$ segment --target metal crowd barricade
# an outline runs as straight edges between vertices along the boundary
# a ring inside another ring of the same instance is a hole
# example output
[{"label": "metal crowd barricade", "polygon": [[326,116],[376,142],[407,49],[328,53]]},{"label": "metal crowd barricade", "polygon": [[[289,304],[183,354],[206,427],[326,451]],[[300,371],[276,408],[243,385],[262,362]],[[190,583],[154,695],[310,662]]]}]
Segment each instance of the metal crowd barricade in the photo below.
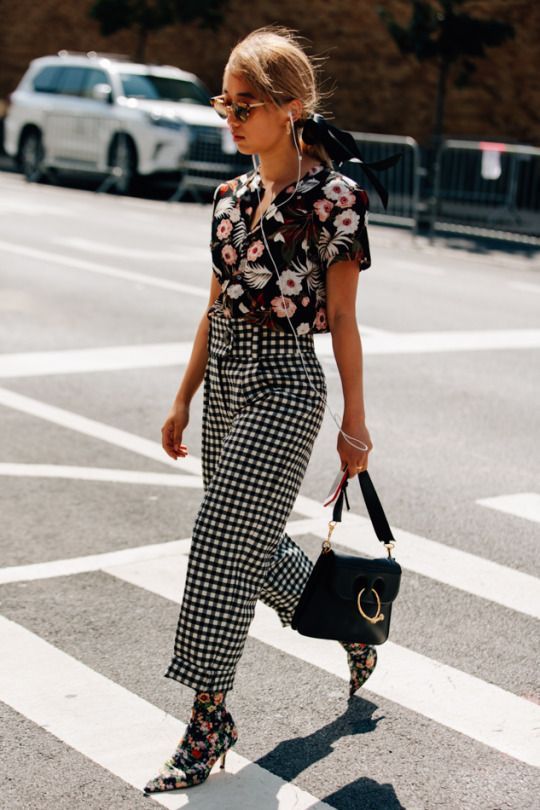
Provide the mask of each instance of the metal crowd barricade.
[{"label": "metal crowd barricade", "polygon": [[230,135],[228,131],[217,127],[203,126],[195,126],[190,128],[190,144],[188,152],[179,165],[180,181],[173,195],[169,198],[169,202],[179,201],[189,192],[198,201],[204,201],[199,191],[203,190],[212,191],[219,183],[242,174],[251,169],[253,164],[251,157],[240,154],[232,141],[228,142]]},{"label": "metal crowd barricade", "polygon": [[368,179],[357,162],[346,162],[339,168],[343,173],[353,179],[362,187],[366,187],[369,198],[369,220],[378,222],[389,223],[411,227],[416,231],[419,206],[420,178],[424,171],[421,167],[420,148],[417,142],[411,137],[357,132],[351,132],[365,162],[381,160],[397,152],[403,152],[403,156],[396,165],[377,174],[389,193],[388,208],[385,210],[376,192],[371,189]]},{"label": "metal crowd barricade", "polygon": [[482,235],[491,235],[503,232],[505,236],[520,241],[536,241],[540,236],[540,148],[521,145],[491,142],[458,140],[444,140],[438,153],[435,171],[433,192],[434,202],[431,226],[431,235],[435,231],[450,231]]}]

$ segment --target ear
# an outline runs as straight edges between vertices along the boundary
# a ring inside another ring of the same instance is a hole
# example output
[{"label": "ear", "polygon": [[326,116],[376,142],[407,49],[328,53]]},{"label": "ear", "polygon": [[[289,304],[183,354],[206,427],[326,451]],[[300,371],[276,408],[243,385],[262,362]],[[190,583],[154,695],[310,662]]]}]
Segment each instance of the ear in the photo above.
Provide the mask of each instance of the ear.
[{"label": "ear", "polygon": [[295,122],[301,119],[303,106],[301,100],[293,100],[288,106],[288,113],[291,112]]}]

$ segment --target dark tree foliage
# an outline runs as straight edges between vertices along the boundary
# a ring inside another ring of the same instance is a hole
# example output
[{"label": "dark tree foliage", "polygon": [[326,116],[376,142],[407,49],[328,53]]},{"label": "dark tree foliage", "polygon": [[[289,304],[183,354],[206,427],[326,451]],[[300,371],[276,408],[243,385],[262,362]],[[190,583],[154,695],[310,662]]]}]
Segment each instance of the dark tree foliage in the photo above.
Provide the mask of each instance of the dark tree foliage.
[{"label": "dark tree foliage", "polygon": [[475,60],[486,58],[486,47],[496,47],[515,35],[513,26],[502,21],[477,19],[460,9],[468,0],[411,0],[411,16],[408,26],[404,27],[398,24],[392,14],[383,6],[378,6],[377,11],[400,50],[404,54],[412,54],[420,61],[432,60],[438,62],[439,70],[434,131],[434,144],[439,143],[442,136],[444,121],[444,108],[447,80],[452,69],[454,70],[454,84],[457,88],[471,85],[471,78],[477,66]]},{"label": "dark tree foliage", "polygon": [[136,28],[138,35],[135,57],[138,61],[144,61],[148,34],[179,22],[188,23],[197,22],[201,28],[216,30],[223,20],[223,10],[228,0],[96,0],[89,10],[89,16],[99,22],[102,35],[109,36],[126,29]]}]

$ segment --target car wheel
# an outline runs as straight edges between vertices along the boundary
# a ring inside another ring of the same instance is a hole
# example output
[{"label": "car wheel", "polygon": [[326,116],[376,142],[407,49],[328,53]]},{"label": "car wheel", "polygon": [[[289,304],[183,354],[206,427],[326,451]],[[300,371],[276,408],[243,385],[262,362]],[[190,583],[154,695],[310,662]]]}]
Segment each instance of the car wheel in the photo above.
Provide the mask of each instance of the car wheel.
[{"label": "car wheel", "polygon": [[23,136],[20,148],[19,159],[20,167],[25,179],[29,182],[38,182],[44,178],[45,171],[43,166],[44,150],[41,134],[37,130],[32,130]]},{"label": "car wheel", "polygon": [[136,159],[134,147],[129,139],[125,136],[118,136],[112,149],[110,162],[111,172],[115,178],[115,187],[120,194],[128,194],[132,187],[136,172]]}]

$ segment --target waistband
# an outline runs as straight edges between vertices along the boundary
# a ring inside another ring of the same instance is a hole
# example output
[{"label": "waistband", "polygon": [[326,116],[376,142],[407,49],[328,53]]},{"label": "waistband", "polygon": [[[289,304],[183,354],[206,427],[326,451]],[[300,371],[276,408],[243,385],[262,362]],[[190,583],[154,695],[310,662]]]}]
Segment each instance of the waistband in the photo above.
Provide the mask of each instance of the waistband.
[{"label": "waistband", "polygon": [[[208,352],[215,356],[232,355],[240,357],[252,358],[264,355],[272,355],[299,354],[294,333],[277,331],[266,326],[253,324],[243,319],[225,317],[215,312],[209,318]],[[302,352],[315,351],[313,334],[309,333],[302,335],[295,335]]]}]

